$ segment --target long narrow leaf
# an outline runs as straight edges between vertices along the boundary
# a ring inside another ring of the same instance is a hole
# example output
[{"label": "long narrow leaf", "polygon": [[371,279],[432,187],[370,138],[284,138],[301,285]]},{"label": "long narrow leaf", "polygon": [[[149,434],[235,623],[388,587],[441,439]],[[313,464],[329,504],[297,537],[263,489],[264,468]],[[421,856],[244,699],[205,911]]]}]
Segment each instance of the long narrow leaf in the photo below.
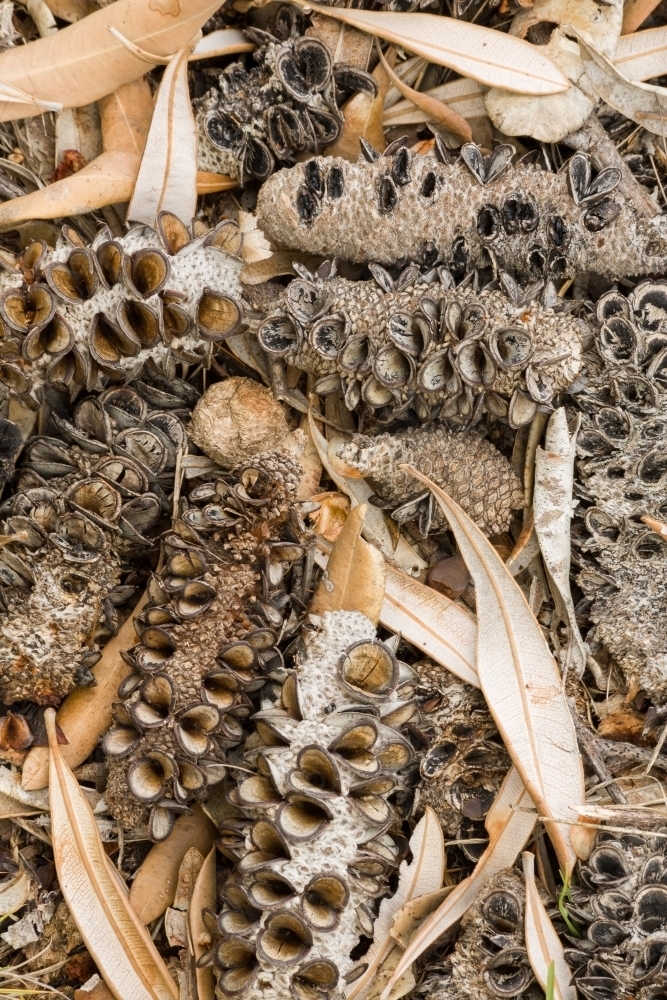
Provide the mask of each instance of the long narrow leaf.
[{"label": "long narrow leaf", "polygon": [[414,468],[403,466],[432,491],[447,519],[475,585],[478,626],[477,666],[482,692],[514,763],[539,812],[543,816],[563,872],[569,873],[577,860],[570,840],[568,823],[575,822],[585,797],[583,769],[575,732],[558,668],[540,628],[522,592],[493,547],[477,526],[447,494]]},{"label": "long narrow leaf", "polygon": [[525,936],[527,953],[534,974],[541,987],[546,990],[550,964],[554,964],[554,975],[553,996],[554,1000],[576,1000],[577,994],[575,986],[571,984],[572,973],[565,959],[563,946],[547,913],[537,888],[534,871],[535,856],[531,853],[526,851],[522,857],[526,888],[525,921]]},{"label": "long narrow leaf", "polygon": [[125,885],[106,854],[93,814],[76,780],[64,761],[57,741],[54,709],[48,709],[45,715],[50,755],[50,798],[53,851],[60,888],[85,944],[107,983],[118,1000],[177,1000],[178,989],[148,932],[131,907]]}]

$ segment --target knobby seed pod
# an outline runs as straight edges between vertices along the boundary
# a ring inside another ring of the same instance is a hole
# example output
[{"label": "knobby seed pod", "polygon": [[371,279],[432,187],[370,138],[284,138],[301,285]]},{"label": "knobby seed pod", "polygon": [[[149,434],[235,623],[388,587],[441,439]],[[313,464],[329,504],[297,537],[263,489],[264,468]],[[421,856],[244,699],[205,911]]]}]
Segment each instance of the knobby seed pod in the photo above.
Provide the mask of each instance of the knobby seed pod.
[{"label": "knobby seed pod", "polygon": [[16,492],[5,499],[0,510],[0,527],[4,535],[0,556],[0,700],[6,704],[25,699],[41,704],[57,704],[74,686],[94,683],[91,667],[99,660],[101,647],[116,630],[115,604],[124,604],[135,588],[123,584],[123,576],[145,558],[155,543],[155,527],[170,509],[165,495],[172,489],[177,452],[187,453],[188,445],[183,416],[185,400],[197,395],[190,385],[174,379],[169,393],[150,383],[137,383],[141,392],[130,386],[111,387],[98,396],[81,399],[67,419],[54,413],[51,418],[61,437],[41,436],[30,439],[18,476]]},{"label": "knobby seed pod", "polygon": [[109,382],[125,383],[139,377],[150,359],[167,378],[174,378],[176,361],[199,364],[213,345],[234,334],[243,321],[239,275],[249,244],[263,242],[257,230],[244,234],[228,219],[209,232],[195,220],[191,229],[170,213],[160,213],[155,231],[143,225],[116,239],[108,229],[102,230],[88,246],[72,228],[66,225],[54,251],[42,241],[34,241],[17,257],[3,251],[0,257],[0,391],[19,396],[27,393],[39,401],[44,385],[68,391],[71,397]]},{"label": "knobby seed pod", "polygon": [[208,784],[222,779],[227,750],[244,740],[244,726],[254,707],[250,696],[265,684],[267,674],[282,669],[282,656],[277,646],[293,610],[290,595],[299,599],[308,583],[302,571],[304,547],[294,536],[300,521],[292,503],[301,469],[293,457],[278,452],[258,454],[223,479],[194,486],[163,542],[163,567],[149,581],[149,605],[136,620],[139,643],[122,654],[133,670],[119,688],[114,725],[102,741],[110,764],[107,798],[112,814],[129,829],[147,823],[150,838],[159,842],[169,834],[176,814],[206,796]]},{"label": "knobby seed pod", "polygon": [[457,288],[450,271],[443,267],[422,274],[416,265],[409,265],[395,282],[380,265],[371,264],[374,281],[352,281],[335,276],[335,265],[326,262],[315,277],[300,266],[299,277],[289,285],[278,308],[268,315],[256,331],[259,343],[273,363],[283,360],[319,377],[314,389],[322,395],[342,389],[348,409],[365,407],[387,421],[411,409],[423,420],[438,414],[457,424],[477,423],[485,409],[516,427],[530,420],[538,408],[574,380],[581,367],[582,322],[562,311],[562,303],[551,287],[538,284],[522,290],[509,275],[502,273],[503,290],[479,289],[470,278]]},{"label": "knobby seed pod", "polygon": [[512,518],[512,511],[522,507],[524,502],[523,489],[508,460],[492,444],[473,430],[454,433],[446,427],[432,425],[425,428],[411,428],[391,434],[386,433],[373,438],[355,434],[352,440],[340,446],[337,455],[344,470],[368,479],[377,492],[370,502],[377,506],[390,510],[394,519],[399,522],[417,520],[422,534],[446,530],[447,523],[430,490],[423,490],[411,474],[400,467],[404,463],[414,466],[448,492],[486,534],[499,534],[508,528]]},{"label": "knobby seed pod", "polygon": [[557,175],[524,163],[512,166],[513,146],[500,145],[486,158],[473,143],[463,146],[459,160],[450,164],[443,147],[436,142],[435,152],[420,156],[403,147],[382,156],[366,145],[363,151],[366,158],[354,163],[338,158],[317,158],[276,173],[260,190],[257,208],[259,224],[268,238],[292,249],[359,262],[374,260],[386,265],[414,259],[430,265],[438,259],[451,266],[458,277],[479,266],[495,265],[514,273],[519,279],[566,278],[587,270],[614,278],[663,272],[667,264],[667,220],[662,216],[643,218],[619,192],[620,171],[609,167],[593,178],[589,156],[577,152]]},{"label": "knobby seed pod", "polygon": [[262,182],[274,171],[276,162],[293,162],[298,154],[316,151],[336,141],[342,132],[343,118],[336,101],[336,85],[346,91],[363,90],[375,96],[378,87],[372,76],[354,67],[335,63],[326,46],[319,39],[302,34],[303,21],[291,6],[283,5],[278,8],[270,31],[246,27],[246,34],[258,45],[248,67],[242,59],[219,71],[204,71],[205,79],[212,89],[194,103],[199,132],[199,166],[201,170],[225,174],[239,179],[242,184],[252,177]]},{"label": "knobby seed pod", "polygon": [[664,521],[667,516],[667,460],[664,443],[667,426],[667,281],[642,281],[627,297],[614,289],[601,297],[597,305],[598,326],[588,366],[589,378],[584,388],[573,399],[584,414],[577,442],[579,483],[585,506],[572,537],[580,552],[583,565],[578,580],[590,604],[589,616],[596,625],[588,639],[606,648],[620,666],[629,685],[637,685],[660,704],[667,698],[667,644],[663,624],[667,609],[667,544],[640,520],[644,515]]},{"label": "knobby seed pod", "polygon": [[218,991],[222,997],[241,995],[254,1000],[307,1000],[311,997],[335,995],[364,971],[352,954],[362,935],[372,936],[374,900],[388,892],[387,879],[400,860],[400,797],[405,769],[413,762],[413,749],[399,729],[413,714],[416,673],[395,657],[392,647],[377,640],[373,623],[359,611],[331,611],[314,618],[302,634],[303,650],[283,684],[279,702],[254,714],[254,732],[246,743],[245,765],[256,769],[252,777],[242,776],[229,796],[239,813],[222,832],[219,846],[236,866],[221,892],[226,903],[217,917],[208,915],[214,945],[203,961],[215,964],[219,972]]}]

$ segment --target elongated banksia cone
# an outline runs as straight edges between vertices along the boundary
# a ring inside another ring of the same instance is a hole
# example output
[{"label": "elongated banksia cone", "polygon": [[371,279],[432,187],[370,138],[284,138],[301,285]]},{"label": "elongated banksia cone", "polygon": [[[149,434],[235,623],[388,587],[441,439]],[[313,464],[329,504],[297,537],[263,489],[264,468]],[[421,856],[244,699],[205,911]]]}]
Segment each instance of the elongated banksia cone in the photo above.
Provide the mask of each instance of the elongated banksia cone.
[{"label": "elongated banksia cone", "polygon": [[172,490],[177,452],[187,452],[187,434],[181,418],[184,402],[176,393],[189,397],[196,392],[181,380],[172,380],[170,394],[146,383],[139,383],[148,398],[172,406],[169,410],[155,408],[131,386],[110,387],[97,398],[83,398],[72,411],[71,420],[51,414],[61,438],[39,436],[30,440],[19,473],[16,493],[4,500],[0,512],[4,543],[0,550],[0,698],[7,705],[24,698],[42,704],[57,704],[75,685],[94,683],[90,668],[99,660],[101,647],[116,630],[114,604],[124,602],[134,589],[123,585],[123,577],[145,559],[154,543],[150,532],[170,510],[165,493]]},{"label": "elongated banksia cone", "polygon": [[206,959],[219,968],[219,995],[299,1000],[336,994],[363,972],[363,965],[351,956],[362,935],[372,936],[375,899],[387,892],[386,879],[398,863],[402,838],[396,796],[402,785],[401,776],[414,757],[411,745],[398,731],[414,712],[415,672],[397,659],[389,646],[375,639],[375,625],[359,611],[332,611],[313,618],[302,634],[303,651],[284,681],[278,703],[254,715],[255,730],[246,743],[245,765],[255,767],[256,774],[240,778],[229,799],[239,808],[238,818],[225,824],[219,845],[236,866],[221,892],[226,903],[217,918],[207,915],[215,944]]},{"label": "elongated banksia cone", "polygon": [[114,238],[109,230],[102,230],[88,246],[71,227],[65,227],[55,251],[42,241],[32,242],[17,258],[5,252],[0,255],[0,388],[17,395],[30,394],[37,399],[44,384],[72,392],[91,390],[107,380],[126,382],[139,376],[149,358],[170,378],[175,374],[175,362],[200,363],[209,345],[233,334],[243,320],[239,276],[244,239],[237,226],[227,219],[210,232],[194,221],[194,232],[169,213],[160,213],[156,231],[144,226],[135,228],[124,237]]},{"label": "elongated banksia cone", "polygon": [[279,306],[263,321],[256,332],[259,342],[271,360],[282,359],[319,377],[314,389],[322,395],[342,388],[348,409],[363,406],[393,418],[411,407],[422,420],[439,413],[456,422],[476,422],[485,409],[517,426],[530,420],[537,408],[573,381],[580,370],[582,323],[558,310],[562,305],[551,286],[522,289],[507,275],[503,275],[503,290],[478,290],[470,279],[457,288],[450,271],[443,267],[421,274],[417,265],[409,265],[395,282],[381,266],[371,265],[375,280],[354,282],[335,276],[335,266],[326,262],[315,277],[300,266],[300,277],[290,283]]},{"label": "elongated banksia cone", "polygon": [[374,260],[386,265],[414,259],[430,265],[439,260],[452,266],[459,276],[479,266],[496,265],[529,280],[549,276],[559,280],[587,270],[615,278],[664,272],[667,262],[667,220],[662,216],[644,219],[618,191],[620,171],[610,167],[592,178],[589,157],[576,153],[558,175],[529,165],[511,166],[513,146],[500,146],[486,159],[474,144],[463,146],[460,159],[450,165],[441,146],[428,155],[418,155],[403,147],[384,157],[367,147],[368,162],[351,163],[339,158],[318,158],[274,174],[260,189],[257,208],[260,227],[273,242],[293,249],[360,262]]},{"label": "elongated banksia cone", "polygon": [[151,840],[162,840],[171,832],[175,814],[185,809],[188,803],[205,797],[208,784],[223,777],[226,751],[243,740],[245,721],[252,712],[250,694],[263,686],[266,673],[282,666],[277,644],[292,610],[290,595],[297,599],[308,582],[300,571],[305,549],[296,536],[300,521],[292,503],[302,469],[292,457],[276,452],[259,454],[225,478],[195,486],[187,501],[183,501],[171,532],[164,537],[164,565],[148,583],[149,607],[135,620],[140,642],[123,655],[133,670],[119,688],[114,724],[102,742],[110,761],[107,797],[113,815],[128,828],[147,823]]},{"label": "elongated banksia cone", "polygon": [[591,604],[589,614],[596,627],[588,637],[606,648],[618,663],[631,686],[637,685],[659,704],[667,699],[667,640],[663,623],[667,614],[667,544],[641,521],[642,515],[664,520],[667,513],[667,461],[664,444],[667,425],[667,281],[643,281],[626,297],[614,289],[601,297],[597,306],[596,352],[590,354],[588,382],[574,398],[584,415],[577,442],[579,491],[586,506],[572,540],[582,553],[583,565],[578,580]]},{"label": "elongated banksia cone", "polygon": [[473,430],[455,433],[445,427],[432,425],[425,428],[412,428],[392,434],[386,433],[373,438],[358,434],[338,449],[337,456],[346,467],[367,479],[377,492],[370,502],[391,511],[393,518],[399,522],[418,519],[422,534],[446,530],[447,524],[430,490],[424,491],[409,472],[400,467],[403,463],[413,466],[443,488],[487,534],[499,534],[509,527],[513,511],[524,505],[523,487],[509,462],[492,444]]}]

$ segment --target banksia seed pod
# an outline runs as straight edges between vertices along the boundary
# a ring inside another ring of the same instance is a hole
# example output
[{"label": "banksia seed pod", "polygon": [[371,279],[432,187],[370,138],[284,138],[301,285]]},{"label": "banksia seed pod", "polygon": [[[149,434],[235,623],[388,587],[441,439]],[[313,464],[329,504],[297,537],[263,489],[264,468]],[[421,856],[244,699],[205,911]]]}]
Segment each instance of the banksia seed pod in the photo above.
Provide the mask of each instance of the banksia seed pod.
[{"label": "banksia seed pod", "polygon": [[175,375],[175,362],[200,363],[208,345],[233,334],[243,320],[239,276],[243,260],[231,254],[242,253],[244,238],[235,224],[225,219],[215,230],[201,232],[195,219],[195,234],[172,214],[160,213],[155,231],[143,225],[116,239],[105,229],[87,246],[71,227],[65,227],[56,249],[52,251],[43,240],[31,243],[17,258],[5,252],[0,255],[0,387],[16,395],[30,393],[37,399],[44,384],[75,393],[97,387],[100,378],[125,382],[140,376],[147,359],[152,359],[169,379]]},{"label": "banksia seed pod", "polygon": [[577,441],[579,493],[588,505],[582,512],[584,524],[572,535],[584,562],[578,580],[591,604],[589,615],[596,627],[588,637],[603,645],[619,664],[630,686],[637,685],[660,704],[667,698],[667,641],[663,624],[667,611],[667,544],[641,521],[642,515],[664,520],[667,507],[667,470],[664,443],[667,415],[665,368],[667,361],[667,281],[643,281],[626,297],[614,289],[602,296],[597,305],[596,353],[590,356],[588,383],[574,398],[584,415]]},{"label": "banksia seed pod", "polygon": [[206,95],[194,102],[200,138],[198,164],[201,170],[225,174],[239,179],[242,185],[249,177],[264,181],[274,169],[276,161],[292,163],[297,154],[316,151],[336,141],[342,132],[343,117],[336,103],[336,84],[348,90],[363,90],[375,96],[378,86],[370,75],[353,67],[334,63],[326,46],[316,38],[302,35],[300,18],[289,5],[278,7],[271,33],[251,26],[244,30],[257,47],[252,57],[253,64],[248,69],[243,61],[236,61],[219,72],[205,70],[205,76],[215,85]]},{"label": "banksia seed pod", "polygon": [[582,940],[570,939],[572,947],[566,951],[566,958],[573,971],[577,992],[587,1000],[660,1000],[667,990],[667,972],[664,967],[665,935],[667,922],[667,834],[641,834],[637,831],[626,834],[603,832],[598,834],[595,848],[586,864],[579,864],[577,885],[572,889],[571,902],[567,904],[569,915],[585,930]]},{"label": "banksia seed pod", "polygon": [[[94,683],[90,669],[100,657],[100,648],[115,631],[114,600],[124,601],[122,575],[139,555],[144,558],[152,543],[149,532],[170,509],[164,493],[172,488],[177,451],[187,452],[187,435],[177,410],[155,410],[133,387],[110,387],[98,397],[80,400],[70,420],[51,415],[62,437],[37,437],[30,440],[18,477],[17,492],[2,503],[0,514],[6,544],[0,550],[0,636],[0,700],[6,704],[25,699],[42,704],[56,704],[76,685]],[[142,383],[147,396],[168,405],[184,405],[175,392],[193,394],[191,387],[175,379],[171,394]]]},{"label": "banksia seed pod", "polygon": [[372,935],[373,900],[386,892],[386,878],[398,863],[399,846],[393,835],[401,830],[391,798],[401,787],[401,774],[414,756],[410,745],[398,730],[414,711],[415,672],[395,658],[391,648],[376,639],[374,623],[359,611],[328,611],[303,631],[303,653],[284,682],[278,705],[255,714],[255,731],[246,744],[246,764],[256,763],[256,775],[240,779],[230,798],[243,812],[224,829],[219,843],[236,867],[221,892],[226,903],[215,921],[209,914],[210,930],[217,940],[207,959],[221,970],[217,988],[220,996],[250,996],[264,1000],[304,1000],[315,995],[334,995],[363,971],[351,954],[361,935]]},{"label": "banksia seed pod", "polygon": [[323,394],[342,388],[348,409],[363,405],[393,418],[411,407],[422,420],[433,416],[435,407],[441,407],[442,416],[462,422],[480,420],[484,405],[495,416],[507,419],[515,427],[532,419],[538,404],[544,404],[574,380],[580,368],[582,323],[570,316],[554,311],[561,301],[544,288],[544,306],[536,299],[542,286],[522,290],[508,275],[503,275],[504,291],[483,289],[480,293],[469,281],[459,288],[445,267],[422,275],[416,265],[409,266],[395,282],[381,266],[371,265],[375,281],[352,281],[335,277],[335,266],[326,262],[315,277],[300,267],[300,277],[289,284],[281,304],[262,322],[257,331],[258,340],[270,360],[282,359],[319,377],[315,390]]},{"label": "banksia seed pod", "polygon": [[411,474],[400,467],[402,463],[412,465],[444,489],[487,534],[499,534],[509,527],[513,510],[523,507],[524,497],[520,481],[506,458],[492,444],[473,430],[455,433],[445,427],[432,425],[424,428],[411,428],[391,434],[386,433],[373,438],[358,434],[338,448],[337,456],[345,469],[368,480],[378,494],[370,502],[392,511],[393,518],[399,522],[418,519],[422,534],[446,530],[447,522],[429,490],[424,491]]},{"label": "banksia seed pod", "polygon": [[621,171],[609,167],[592,179],[590,157],[577,152],[558,175],[529,165],[511,166],[514,147],[502,144],[486,159],[476,145],[464,145],[459,159],[450,166],[443,148],[436,143],[435,153],[420,156],[403,147],[383,157],[366,145],[363,150],[371,162],[351,163],[339,158],[319,158],[276,173],[260,190],[257,206],[259,224],[268,238],[292,249],[359,262],[374,260],[386,265],[415,259],[430,265],[439,259],[455,267],[457,275],[492,262],[522,279],[565,278],[587,270],[614,278],[663,272],[667,266],[667,220],[662,216],[642,218],[617,190]]},{"label": "banksia seed pod", "polygon": [[149,607],[135,620],[140,642],[123,655],[133,671],[120,686],[114,724],[102,742],[110,761],[107,797],[112,814],[128,828],[147,822],[151,840],[163,840],[172,829],[174,814],[205,795],[210,776],[220,781],[226,750],[243,740],[243,724],[253,710],[249,695],[263,686],[266,673],[282,665],[276,645],[290,611],[289,593],[297,596],[307,583],[296,571],[305,551],[293,534],[299,522],[292,504],[301,469],[292,457],[277,452],[256,455],[228,477],[194,487],[171,531],[164,539],[164,566],[148,583]]}]

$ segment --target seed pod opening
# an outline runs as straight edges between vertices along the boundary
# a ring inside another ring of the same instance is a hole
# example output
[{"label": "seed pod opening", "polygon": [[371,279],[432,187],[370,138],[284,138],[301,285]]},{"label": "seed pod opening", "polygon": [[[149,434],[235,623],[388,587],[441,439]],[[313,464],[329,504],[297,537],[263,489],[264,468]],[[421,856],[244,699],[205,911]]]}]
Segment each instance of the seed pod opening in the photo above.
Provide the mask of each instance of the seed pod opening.
[{"label": "seed pod opening", "polygon": [[210,734],[216,729],[220,721],[220,713],[214,705],[198,704],[181,712],[174,726],[174,733],[179,744],[185,752],[195,757],[203,756],[208,751]]},{"label": "seed pod opening", "polygon": [[258,870],[248,888],[248,900],[260,910],[275,909],[282,906],[295,897],[297,893],[295,888],[289,880],[273,870],[269,868]]},{"label": "seed pod opening", "polygon": [[122,263],[124,278],[129,288],[141,298],[148,298],[156,294],[164,288],[171,272],[171,266],[167,257],[163,252],[154,248],[145,247],[133,253],[131,257],[125,256]]},{"label": "seed pod opening", "polygon": [[341,658],[338,670],[341,681],[348,690],[363,701],[373,702],[385,699],[390,691],[394,690],[398,682],[399,670],[397,660],[385,644],[374,640],[355,643],[347,649]]},{"label": "seed pod opening", "polygon": [[172,780],[176,773],[175,761],[167,755],[157,751],[153,751],[131,765],[128,771],[128,785],[132,793],[142,802],[155,802],[161,798],[168,783]]},{"label": "seed pod opening", "polygon": [[297,768],[289,773],[287,783],[292,791],[317,796],[330,797],[341,793],[341,781],[339,768],[334,758],[323,748],[316,745],[312,745],[303,748],[299,753],[297,759]]},{"label": "seed pod opening", "polygon": [[288,840],[295,842],[301,842],[310,840],[319,835],[330,820],[332,815],[325,801],[301,794],[291,794],[278,809],[276,820],[279,828]]},{"label": "seed pod opening", "polygon": [[232,335],[238,330],[243,317],[241,305],[232,297],[221,293],[209,288],[205,288],[198,304],[197,321],[200,335],[204,340],[213,341],[218,341]]},{"label": "seed pod opening", "polygon": [[225,970],[218,981],[219,989],[227,996],[237,996],[250,988],[259,968],[254,950],[248,941],[231,938],[221,943],[218,947],[216,954],[216,962]]},{"label": "seed pod opening", "polygon": [[333,930],[338,924],[341,913],[347,905],[349,898],[349,888],[341,877],[333,873],[322,873],[313,877],[303,891],[300,904],[303,917],[314,930],[321,931]]},{"label": "seed pod opening", "polygon": [[329,960],[317,959],[306,963],[291,977],[290,988],[294,1000],[320,1000],[336,987],[339,979],[339,973],[335,964]]},{"label": "seed pod opening", "polygon": [[303,960],[312,945],[312,933],[306,924],[297,914],[290,912],[277,912],[269,915],[264,926],[257,937],[257,951],[264,958],[275,965],[286,966],[294,964]]}]

